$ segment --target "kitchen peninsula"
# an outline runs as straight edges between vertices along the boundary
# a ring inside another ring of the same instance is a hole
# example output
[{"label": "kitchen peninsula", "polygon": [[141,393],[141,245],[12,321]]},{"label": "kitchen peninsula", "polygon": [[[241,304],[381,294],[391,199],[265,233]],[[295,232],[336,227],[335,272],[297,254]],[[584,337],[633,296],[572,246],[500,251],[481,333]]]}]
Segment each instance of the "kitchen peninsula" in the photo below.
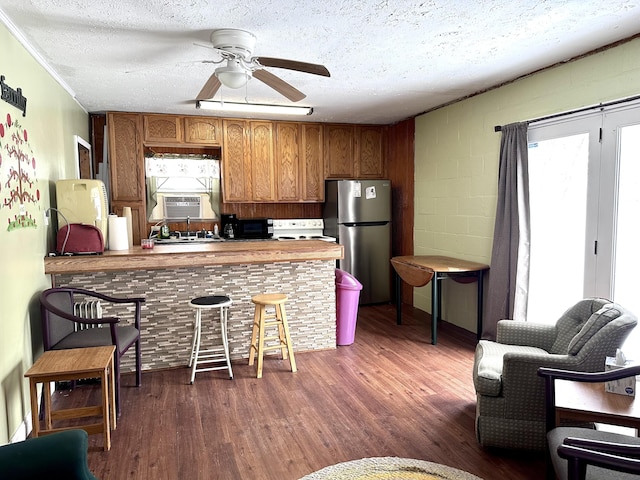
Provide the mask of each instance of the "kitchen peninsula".
[{"label": "kitchen peninsula", "polygon": [[[139,296],[146,298],[142,323],[142,348],[143,370],[186,366],[189,358],[194,312],[188,305],[189,300],[197,296],[223,294],[230,296],[234,302],[229,311],[228,330],[231,358],[236,360],[248,358],[253,316],[252,295],[279,291],[289,296],[286,307],[295,351],[335,349],[335,260],[343,258],[343,247],[338,244],[316,240],[298,241],[256,241],[197,244],[157,245],[152,249],[143,249],[139,246],[120,251],[105,251],[103,255],[45,257],[45,274],[51,274],[54,286],[77,286],[120,297]],[[218,342],[219,326],[207,316],[203,324],[203,342]],[[134,371],[134,360],[125,354],[122,365],[123,371]],[[104,315],[119,315],[116,306],[109,306]]]}]

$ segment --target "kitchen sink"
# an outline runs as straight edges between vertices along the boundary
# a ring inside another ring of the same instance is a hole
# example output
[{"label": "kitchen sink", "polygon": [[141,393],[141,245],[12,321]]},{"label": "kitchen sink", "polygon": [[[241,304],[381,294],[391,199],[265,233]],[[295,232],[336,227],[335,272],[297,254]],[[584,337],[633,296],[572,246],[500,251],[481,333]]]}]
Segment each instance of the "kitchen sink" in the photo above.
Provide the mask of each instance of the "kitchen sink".
[{"label": "kitchen sink", "polygon": [[174,238],[164,239],[155,238],[155,244],[182,244],[205,243],[209,243],[222,242],[226,240],[218,236],[210,237],[199,237],[193,236],[185,237],[187,236],[183,236]]}]

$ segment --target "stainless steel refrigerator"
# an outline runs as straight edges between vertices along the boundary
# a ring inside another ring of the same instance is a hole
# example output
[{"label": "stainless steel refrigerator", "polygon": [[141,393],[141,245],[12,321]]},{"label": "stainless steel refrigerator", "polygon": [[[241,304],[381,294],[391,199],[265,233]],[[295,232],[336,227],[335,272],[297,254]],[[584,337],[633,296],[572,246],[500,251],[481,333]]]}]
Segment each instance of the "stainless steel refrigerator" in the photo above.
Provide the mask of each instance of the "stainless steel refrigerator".
[{"label": "stainless steel refrigerator", "polygon": [[369,304],[389,302],[391,298],[390,264],[391,252],[391,182],[387,180],[328,180],[326,184],[324,214],[325,235],[336,237],[344,247],[344,259],[338,262],[339,268],[352,274],[363,286],[360,296],[360,304]]}]

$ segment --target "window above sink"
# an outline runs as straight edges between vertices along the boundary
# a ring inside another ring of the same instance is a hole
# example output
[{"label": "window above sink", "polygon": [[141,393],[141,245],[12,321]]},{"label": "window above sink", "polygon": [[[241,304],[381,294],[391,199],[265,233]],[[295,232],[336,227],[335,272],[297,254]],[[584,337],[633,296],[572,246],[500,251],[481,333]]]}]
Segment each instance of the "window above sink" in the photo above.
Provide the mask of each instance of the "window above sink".
[{"label": "window above sink", "polygon": [[165,220],[184,221],[186,217],[196,220],[218,220],[220,208],[220,162],[218,156],[208,155],[163,153],[145,155],[145,172],[146,180],[148,221],[153,222]]}]

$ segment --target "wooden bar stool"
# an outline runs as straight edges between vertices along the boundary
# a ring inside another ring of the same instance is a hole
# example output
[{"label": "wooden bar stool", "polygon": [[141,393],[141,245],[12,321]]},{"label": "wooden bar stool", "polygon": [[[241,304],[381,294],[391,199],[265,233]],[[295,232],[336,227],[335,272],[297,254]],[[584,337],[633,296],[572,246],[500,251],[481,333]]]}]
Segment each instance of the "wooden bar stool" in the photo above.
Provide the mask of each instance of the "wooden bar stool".
[{"label": "wooden bar stool", "polygon": [[[297,371],[284,305],[287,300],[287,296],[283,294],[275,293],[271,294],[261,294],[252,297],[252,301],[255,305],[255,311],[250,350],[249,357],[249,365],[253,365],[256,353],[258,358],[257,369],[257,378],[262,378],[263,362],[263,355],[265,351],[277,349],[281,350],[283,360],[289,358],[292,373]],[[277,336],[269,337],[265,337],[265,328],[277,326],[278,332]],[[275,306],[275,314],[266,314],[266,306]],[[272,341],[277,340],[279,344],[265,346],[265,341]]]},{"label": "wooden bar stool", "polygon": [[[191,353],[189,363],[189,367],[191,367],[191,374],[190,383],[193,384],[197,372],[220,370],[228,369],[230,379],[234,379],[230,359],[227,332],[227,327],[228,307],[232,304],[232,300],[227,296],[204,296],[192,299],[189,303],[191,307],[196,309],[196,315],[194,325]],[[205,350],[201,350],[202,310],[219,309],[221,333],[222,345],[212,347]],[[223,365],[218,365],[223,362]]]}]

